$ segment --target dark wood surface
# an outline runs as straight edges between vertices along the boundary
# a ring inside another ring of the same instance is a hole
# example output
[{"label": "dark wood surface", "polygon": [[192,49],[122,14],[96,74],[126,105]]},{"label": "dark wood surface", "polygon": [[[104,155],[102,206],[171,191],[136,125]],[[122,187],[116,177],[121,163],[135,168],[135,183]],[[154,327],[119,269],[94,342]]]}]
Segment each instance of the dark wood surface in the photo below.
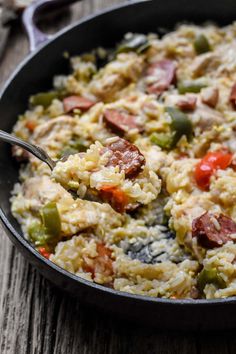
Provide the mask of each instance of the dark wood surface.
[{"label": "dark wood surface", "polygon": [[[236,353],[236,336],[234,332],[228,333],[215,333],[202,335],[198,333],[176,333],[147,328],[148,318],[144,318],[142,323],[130,324],[114,318],[110,318],[106,315],[88,307],[54,287],[34,270],[11,244],[2,229],[0,229],[1,244],[0,249],[0,354],[47,354],[51,353],[58,354],[83,354],[132,354],[177,353],[190,354],[229,353]],[[12,30],[5,55],[0,64],[0,86],[12,72],[18,63],[27,55],[28,47],[27,41],[20,27],[16,25]],[[59,14],[46,26],[51,31],[55,30],[84,16],[105,7],[122,2],[118,0],[87,0],[73,6],[70,12]]]}]

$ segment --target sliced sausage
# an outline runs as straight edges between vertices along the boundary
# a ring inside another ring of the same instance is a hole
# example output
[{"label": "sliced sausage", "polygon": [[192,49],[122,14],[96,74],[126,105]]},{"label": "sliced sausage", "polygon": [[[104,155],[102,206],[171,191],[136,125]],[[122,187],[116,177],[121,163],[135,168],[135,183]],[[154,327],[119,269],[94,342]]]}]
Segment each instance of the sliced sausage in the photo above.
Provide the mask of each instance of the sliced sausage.
[{"label": "sliced sausage", "polygon": [[229,99],[232,104],[233,104],[234,108],[236,108],[236,84],[234,84],[231,90],[230,96]]},{"label": "sliced sausage", "polygon": [[192,236],[197,237],[198,241],[203,247],[208,248],[220,247],[228,241],[234,239],[230,237],[230,235],[236,233],[236,223],[230,218],[222,214],[218,215],[211,214],[207,212],[192,221]]},{"label": "sliced sausage", "polygon": [[154,63],[150,65],[147,71],[147,80],[152,82],[151,83],[147,85],[147,92],[152,94],[156,94],[158,95],[168,89],[171,84],[175,82],[176,76],[176,65],[174,61],[169,60],[165,59],[166,60],[161,60]]},{"label": "sliced sausage", "polygon": [[195,96],[191,95],[186,95],[182,97],[176,104],[179,109],[185,111],[193,111],[196,107],[197,98]]},{"label": "sliced sausage", "polygon": [[120,138],[113,142],[104,149],[104,152],[108,151],[111,152],[107,166],[119,166],[120,171],[124,171],[126,178],[135,178],[140,172],[145,164],[145,159],[143,155],[136,146],[125,140]]},{"label": "sliced sausage", "polygon": [[133,115],[129,114],[126,112],[113,109],[109,109],[104,112],[104,121],[107,127],[109,128],[115,133],[122,136],[128,131],[132,129],[137,129],[141,132],[143,130],[141,126],[137,123],[137,118]]},{"label": "sliced sausage", "polygon": [[212,108],[215,108],[216,104],[217,105],[219,97],[219,90],[216,88],[209,87],[201,90],[201,98],[202,102]]},{"label": "sliced sausage", "polygon": [[75,109],[79,109],[83,111],[85,111],[92,107],[95,103],[95,102],[83,97],[74,95],[72,96],[67,97],[63,100],[64,112],[67,113],[68,113],[74,110]]}]

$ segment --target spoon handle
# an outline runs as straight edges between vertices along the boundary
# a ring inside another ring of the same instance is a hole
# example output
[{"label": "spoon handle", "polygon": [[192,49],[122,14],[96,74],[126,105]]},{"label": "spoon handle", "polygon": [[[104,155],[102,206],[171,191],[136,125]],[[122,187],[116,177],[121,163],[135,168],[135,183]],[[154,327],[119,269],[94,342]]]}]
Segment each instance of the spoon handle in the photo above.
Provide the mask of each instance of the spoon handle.
[{"label": "spoon handle", "polygon": [[16,137],[1,130],[0,131],[0,140],[10,143],[10,144],[19,146],[24,149],[31,153],[49,166],[52,171],[55,166],[56,162],[52,160],[44,150],[38,146],[32,144]]}]

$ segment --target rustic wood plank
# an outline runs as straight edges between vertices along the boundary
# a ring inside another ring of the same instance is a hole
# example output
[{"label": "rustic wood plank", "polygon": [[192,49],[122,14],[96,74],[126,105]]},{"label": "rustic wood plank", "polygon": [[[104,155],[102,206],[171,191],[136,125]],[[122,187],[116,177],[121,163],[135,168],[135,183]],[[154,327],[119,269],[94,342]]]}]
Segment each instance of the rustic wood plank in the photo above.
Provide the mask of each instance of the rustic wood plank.
[{"label": "rustic wood plank", "polygon": [[[41,277],[37,271],[32,268],[11,244],[2,229],[0,229],[1,244],[0,253],[0,354],[7,354],[74,354],[130,354],[134,353],[152,354],[157,353],[162,354],[179,353],[183,354],[216,353],[235,353],[236,343],[232,335],[223,340],[223,336],[188,334],[177,334],[160,331],[126,323],[119,320],[115,320],[88,307],[54,287]],[[6,79],[27,53],[28,49],[27,41],[21,30],[17,27],[12,30],[5,56],[0,64],[0,86],[4,83]],[[60,21],[61,13],[55,16],[54,26],[51,28],[51,23],[45,24],[43,28],[52,32],[73,21],[100,9],[122,2],[118,0],[87,0],[79,4],[74,5],[70,13],[66,12]]]}]

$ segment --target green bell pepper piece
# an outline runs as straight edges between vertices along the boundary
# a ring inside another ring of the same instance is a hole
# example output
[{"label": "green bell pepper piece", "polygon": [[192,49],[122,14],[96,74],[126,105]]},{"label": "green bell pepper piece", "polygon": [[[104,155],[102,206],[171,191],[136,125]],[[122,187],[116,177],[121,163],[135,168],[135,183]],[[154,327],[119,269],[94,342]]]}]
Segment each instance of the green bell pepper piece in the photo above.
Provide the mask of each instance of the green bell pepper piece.
[{"label": "green bell pepper piece", "polygon": [[178,142],[183,135],[185,135],[188,139],[191,137],[193,129],[192,124],[187,115],[178,109],[173,107],[166,107],[166,112],[168,112],[172,120],[171,125],[170,124],[171,129],[174,133],[174,135],[172,143],[172,147],[175,147]]},{"label": "green bell pepper piece", "polygon": [[202,90],[201,89],[206,87],[207,86],[206,83],[203,82],[199,80],[185,80],[180,82],[179,82],[177,86],[180,94],[184,94],[189,92],[192,93],[198,93]]},{"label": "green bell pepper piece", "polygon": [[200,291],[203,292],[204,288],[205,288],[206,284],[213,284],[217,286],[219,288],[224,288],[226,287],[226,283],[225,282],[219,274],[218,274],[216,269],[215,268],[211,269],[206,269],[204,268],[199,274],[197,280],[197,284]]},{"label": "green bell pepper piece", "polygon": [[42,224],[38,222],[35,222],[31,224],[28,229],[28,232],[30,240],[36,245],[39,246],[44,246],[46,243],[46,239],[45,230]]},{"label": "green bell pepper piece", "polygon": [[59,96],[58,92],[54,91],[50,91],[52,92],[39,93],[30,97],[30,103],[34,106],[40,105],[46,108],[51,104],[53,100],[59,97]]},{"label": "green bell pepper piece", "polygon": [[207,52],[211,50],[210,45],[208,40],[205,35],[201,34],[197,36],[196,37],[193,43],[194,48],[197,54],[202,54]]},{"label": "green bell pepper piece", "polygon": [[151,134],[150,139],[152,143],[159,146],[164,149],[171,149],[172,145],[173,145],[173,141],[174,135],[173,133],[157,133],[155,132]]},{"label": "green bell pepper piece", "polygon": [[137,52],[139,54],[143,52],[149,48],[150,46],[150,44],[146,36],[142,34],[133,34],[130,38],[123,40],[117,49],[117,53],[119,53],[133,51]]},{"label": "green bell pepper piece", "polygon": [[51,238],[59,237],[61,232],[61,222],[59,213],[57,208],[57,204],[54,202],[49,202],[49,203],[45,205],[42,209],[40,215],[41,213],[42,222],[45,229],[46,234],[49,236],[49,240]]},{"label": "green bell pepper piece", "polygon": [[174,148],[180,139],[183,135],[186,135],[187,139],[190,139],[193,129],[192,124],[187,115],[178,109],[173,107],[166,107],[166,112],[168,112],[172,120],[170,125],[171,131],[170,133],[152,133],[150,137],[150,139],[152,143],[157,145],[164,149],[168,150]]}]

